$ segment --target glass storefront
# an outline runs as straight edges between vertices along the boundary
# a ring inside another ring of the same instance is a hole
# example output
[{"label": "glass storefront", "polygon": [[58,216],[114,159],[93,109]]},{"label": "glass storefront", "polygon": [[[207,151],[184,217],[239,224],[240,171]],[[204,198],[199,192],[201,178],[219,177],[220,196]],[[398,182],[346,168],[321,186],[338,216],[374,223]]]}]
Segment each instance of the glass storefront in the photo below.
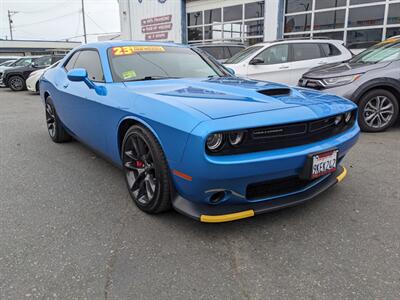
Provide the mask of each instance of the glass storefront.
[{"label": "glass storefront", "polygon": [[388,37],[400,34],[399,32],[400,24],[400,0],[285,0],[284,37],[287,38],[310,37],[324,37],[332,39],[339,39],[343,40],[349,48],[365,48]]},{"label": "glass storefront", "polygon": [[209,42],[214,41],[225,42],[242,43],[246,45],[251,45],[263,41],[264,31],[264,1],[256,1],[232,6],[223,6],[216,8],[205,10],[201,10],[187,13],[187,35],[189,43]]}]

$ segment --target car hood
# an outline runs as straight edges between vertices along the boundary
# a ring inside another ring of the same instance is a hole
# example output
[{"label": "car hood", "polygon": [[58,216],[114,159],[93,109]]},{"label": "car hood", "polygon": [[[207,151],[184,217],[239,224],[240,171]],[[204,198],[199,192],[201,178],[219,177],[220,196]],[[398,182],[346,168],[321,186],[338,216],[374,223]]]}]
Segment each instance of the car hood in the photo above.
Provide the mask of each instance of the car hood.
[{"label": "car hood", "polygon": [[365,64],[355,63],[343,62],[341,63],[330,64],[313,68],[303,75],[303,77],[312,78],[324,78],[353,75],[364,73],[374,70],[386,67],[390,62],[374,64]]},{"label": "car hood", "polygon": [[[324,106],[325,112],[334,114],[334,103],[340,106],[345,106],[349,104],[349,101],[339,97],[325,94],[315,91],[305,90],[297,88],[290,88],[285,85],[267,82],[244,79],[236,77],[224,77],[226,78],[204,79],[176,79],[133,82],[129,82],[125,83],[128,89],[137,96],[142,96],[167,103],[179,107],[185,106],[191,108],[204,114],[212,119],[216,119],[254,113],[276,110],[282,110],[305,106],[312,107]],[[348,108],[352,108],[351,104]]]}]

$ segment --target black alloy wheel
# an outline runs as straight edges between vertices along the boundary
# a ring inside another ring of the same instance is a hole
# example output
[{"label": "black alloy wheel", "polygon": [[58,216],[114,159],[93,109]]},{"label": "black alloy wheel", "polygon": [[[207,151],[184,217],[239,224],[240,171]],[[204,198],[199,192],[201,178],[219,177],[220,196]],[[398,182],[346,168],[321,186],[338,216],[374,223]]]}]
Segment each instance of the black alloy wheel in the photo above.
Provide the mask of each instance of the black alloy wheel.
[{"label": "black alloy wheel", "polygon": [[394,95],[390,92],[386,90],[381,89],[377,89],[369,92],[364,96],[362,98],[358,104],[359,106],[359,116],[358,118],[360,127],[363,131],[370,132],[380,132],[385,130],[393,125],[396,121],[398,117],[399,113],[399,105],[398,101]]},{"label": "black alloy wheel", "polygon": [[70,141],[72,139],[70,135],[68,134],[63,125],[60,121],[58,117],[52,101],[51,97],[47,97],[45,103],[45,108],[46,124],[49,135],[52,140],[56,143],[61,143]]},{"label": "black alloy wheel", "polygon": [[136,205],[142,210],[149,213],[158,213],[166,210],[170,208],[170,184],[169,173],[165,157],[160,145],[151,132],[141,126],[133,125],[127,132],[123,141],[122,148],[122,158],[126,181],[129,192]]},{"label": "black alloy wheel", "polygon": [[11,76],[9,80],[9,87],[14,91],[21,91],[25,89],[26,88],[25,81],[22,77],[18,76]]}]

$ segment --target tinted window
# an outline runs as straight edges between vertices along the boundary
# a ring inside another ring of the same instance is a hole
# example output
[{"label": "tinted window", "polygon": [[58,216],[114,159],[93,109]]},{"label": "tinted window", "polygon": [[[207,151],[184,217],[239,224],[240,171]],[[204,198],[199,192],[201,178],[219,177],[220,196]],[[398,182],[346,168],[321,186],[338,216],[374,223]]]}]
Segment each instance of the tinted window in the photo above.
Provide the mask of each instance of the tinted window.
[{"label": "tinted window", "polygon": [[264,17],[264,1],[260,1],[262,2],[257,2],[246,4],[245,5],[245,18],[248,19],[253,18],[257,18]]},{"label": "tinted window", "polygon": [[315,13],[314,24],[314,30],[320,30],[331,29],[342,28],[344,27],[345,19],[345,10],[336,10],[332,11],[318,13]]},{"label": "tinted window", "polygon": [[100,58],[97,52],[98,51],[90,50],[85,50],[80,52],[80,54],[75,63],[74,68],[83,68],[87,70],[89,79],[93,81],[104,81],[104,77],[101,65]]},{"label": "tinted window", "polygon": [[373,6],[354,8],[349,9],[349,15],[348,26],[351,27],[369,26],[378,25],[383,25],[385,5],[380,5],[378,6]]},{"label": "tinted window", "polygon": [[301,15],[289,16],[285,18],[285,31],[286,33],[293,32],[308,31],[310,30],[311,22],[311,14],[303,14]]},{"label": "tinted window", "polygon": [[295,0],[286,0],[286,13],[299,12],[304,11],[308,11],[312,9],[312,0],[301,0],[303,1]]},{"label": "tinted window", "polygon": [[320,58],[322,57],[322,54],[320,48],[318,44],[310,43],[298,43],[294,44],[291,44],[293,48],[293,60],[296,61],[308,60]]},{"label": "tinted window", "polygon": [[242,19],[243,14],[242,9],[243,11],[243,6],[241,5],[238,5],[234,6],[224,7],[224,21],[234,21]]},{"label": "tinted window", "polygon": [[239,52],[244,49],[244,47],[230,46],[226,47],[228,48],[230,54],[229,57],[231,57],[238,53]]},{"label": "tinted window", "polygon": [[235,55],[229,59],[228,59],[226,63],[229,64],[235,64],[240,62],[244,60],[254,53],[261,49],[263,47],[261,46],[253,46],[255,47],[250,47],[243,50],[239,52]]},{"label": "tinted window", "polygon": [[63,58],[63,56],[53,56],[52,58],[52,62],[51,63],[53,64],[57,62]]},{"label": "tinted window", "polygon": [[396,24],[400,23],[400,3],[396,3],[394,4],[390,4],[389,8],[388,17],[388,24]]},{"label": "tinted window", "polygon": [[283,44],[281,45],[271,46],[256,56],[256,59],[260,59],[264,61],[264,64],[271,64],[286,63],[288,60],[289,51],[289,47],[288,44]]},{"label": "tinted window", "polygon": [[316,0],[315,7],[316,9],[320,9],[337,7],[346,6],[346,0],[334,0],[336,1],[328,0]]},{"label": "tinted window", "polygon": [[180,47],[162,47],[154,46],[154,49],[149,51],[141,51],[139,50],[127,55],[117,55],[113,54],[113,48],[109,48],[109,53],[110,63],[113,75],[114,81],[133,81],[142,80],[149,76],[154,79],[163,78],[208,77],[209,76],[223,75],[218,69],[210,64],[197,53],[193,49]]},{"label": "tinted window", "polygon": [[208,47],[200,47],[202,50],[207,52],[215,58],[218,59],[222,59],[226,58],[226,56],[224,52],[224,47],[222,46],[212,46]]},{"label": "tinted window", "polygon": [[79,50],[77,53],[76,51],[68,61],[67,64],[64,65],[64,69],[65,68],[67,72],[74,68],[74,65],[80,53]]},{"label": "tinted window", "polygon": [[27,66],[31,64],[33,59],[31,58],[25,58],[21,59],[15,62],[16,63],[12,65],[14,66]]},{"label": "tinted window", "polygon": [[204,24],[203,23],[202,16],[202,12],[200,11],[198,12],[188,13],[187,16],[187,26],[198,25]]},{"label": "tinted window", "polygon": [[210,24],[216,22],[221,22],[221,8],[217,8],[217,9],[208,10],[204,11],[204,20],[205,24]]},{"label": "tinted window", "polygon": [[323,49],[324,55],[329,57],[330,56],[334,56],[339,55],[342,53],[334,45],[327,43],[322,43],[324,44],[320,44],[321,48]]}]

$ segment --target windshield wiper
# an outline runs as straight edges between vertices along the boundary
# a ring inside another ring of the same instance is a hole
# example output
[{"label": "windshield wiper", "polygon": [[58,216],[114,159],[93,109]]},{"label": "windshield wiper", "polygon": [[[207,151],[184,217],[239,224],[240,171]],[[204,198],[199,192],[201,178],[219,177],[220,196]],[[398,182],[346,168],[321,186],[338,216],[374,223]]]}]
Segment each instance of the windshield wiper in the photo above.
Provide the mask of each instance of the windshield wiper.
[{"label": "windshield wiper", "polygon": [[182,77],[163,76],[145,76],[145,77],[129,80],[125,80],[125,82],[138,81],[144,81],[153,80],[170,79],[178,79]]}]

